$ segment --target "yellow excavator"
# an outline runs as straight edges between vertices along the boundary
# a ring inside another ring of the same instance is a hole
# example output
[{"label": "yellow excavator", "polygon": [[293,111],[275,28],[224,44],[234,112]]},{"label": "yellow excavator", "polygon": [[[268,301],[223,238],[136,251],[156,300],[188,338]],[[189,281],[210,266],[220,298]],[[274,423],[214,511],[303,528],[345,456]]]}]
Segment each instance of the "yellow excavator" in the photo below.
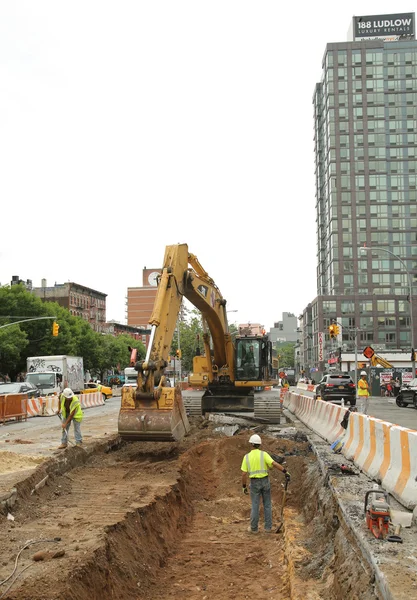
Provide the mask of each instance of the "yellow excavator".
[{"label": "yellow excavator", "polygon": [[[125,440],[180,441],[190,429],[188,417],[214,411],[223,412],[252,411],[256,417],[265,422],[279,423],[281,412],[279,390],[272,389],[279,381],[272,378],[273,369],[272,346],[266,335],[245,335],[235,336],[230,334],[227,321],[226,302],[213,280],[202,267],[196,256],[188,252],[188,244],[167,245],[153,310],[150,320],[151,332],[145,360],[136,362],[137,387],[123,387],[118,424],[119,435]],[[182,393],[179,385],[173,388],[166,384],[165,372],[178,316],[183,298],[187,299],[201,312],[203,319],[203,330],[204,354],[195,356],[193,360],[193,373],[189,378],[189,385],[197,391]]]}]

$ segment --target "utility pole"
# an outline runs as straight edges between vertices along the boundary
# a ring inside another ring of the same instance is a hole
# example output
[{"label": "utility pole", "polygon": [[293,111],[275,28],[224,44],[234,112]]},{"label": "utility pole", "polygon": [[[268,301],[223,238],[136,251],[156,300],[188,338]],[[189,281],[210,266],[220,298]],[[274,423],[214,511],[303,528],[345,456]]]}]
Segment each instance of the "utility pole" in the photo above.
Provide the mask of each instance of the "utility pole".
[{"label": "utility pole", "polygon": [[179,367],[179,378],[180,384],[181,386],[182,376],[181,357],[180,338],[180,333],[179,322],[177,322],[178,343],[178,350],[180,350]]}]

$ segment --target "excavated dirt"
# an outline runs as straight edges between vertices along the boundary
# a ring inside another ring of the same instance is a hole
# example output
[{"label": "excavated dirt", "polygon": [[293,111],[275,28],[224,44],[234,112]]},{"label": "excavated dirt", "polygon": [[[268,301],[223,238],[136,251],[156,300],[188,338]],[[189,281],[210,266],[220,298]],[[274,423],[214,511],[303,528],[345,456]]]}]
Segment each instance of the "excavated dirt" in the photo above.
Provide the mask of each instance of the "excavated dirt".
[{"label": "excavated dirt", "polygon": [[[365,600],[378,597],[373,589],[372,576],[342,529],[329,491],[322,487],[318,468],[308,443],[264,437],[264,447],[285,457],[293,479],[287,497],[284,529],[282,534],[247,533],[251,500],[241,492],[240,462],[248,449],[248,432],[229,438],[219,438],[211,429],[194,427],[192,433],[182,444],[131,443],[109,452],[94,452],[84,465],[73,468],[62,476],[50,475],[45,485],[34,494],[27,493],[14,510],[15,521],[11,523],[2,518],[0,525],[0,599],[17,600],[168,600],[288,599]],[[274,522],[279,520],[283,476],[274,469],[272,479]],[[41,541],[21,552],[15,574],[1,585],[12,573],[19,550],[30,540],[54,540],[60,541]],[[69,460],[79,449],[67,449]],[[38,552],[43,560],[34,562],[31,557]],[[51,558],[60,549],[65,555]]]},{"label": "excavated dirt", "polygon": [[5,451],[0,453],[0,466],[1,473],[5,473],[13,471],[18,471],[24,469],[34,468],[45,460],[41,457],[22,456],[18,454],[11,452]]}]

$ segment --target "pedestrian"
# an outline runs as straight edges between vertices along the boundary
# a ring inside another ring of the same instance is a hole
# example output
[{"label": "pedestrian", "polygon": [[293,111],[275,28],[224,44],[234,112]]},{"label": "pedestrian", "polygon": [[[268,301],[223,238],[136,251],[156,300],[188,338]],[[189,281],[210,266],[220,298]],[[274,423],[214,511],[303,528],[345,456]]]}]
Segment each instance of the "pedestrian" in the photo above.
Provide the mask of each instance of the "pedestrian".
[{"label": "pedestrian", "polygon": [[285,467],[274,461],[268,453],[259,449],[262,442],[259,435],[255,434],[248,440],[253,449],[244,456],[241,467],[242,475],[242,490],[244,494],[248,494],[248,476],[250,481],[251,510],[250,523],[248,531],[252,533],[258,533],[260,501],[261,497],[263,502],[265,526],[265,533],[272,533],[272,509],[270,481],[268,471],[270,468],[274,467],[284,473],[287,480],[290,481],[290,474]]},{"label": "pedestrian", "polygon": [[400,391],[401,386],[398,376],[394,381],[394,396],[397,397]]},{"label": "pedestrian", "polygon": [[369,391],[369,385],[366,378],[368,374],[364,371],[361,371],[361,376],[358,382],[358,395],[361,401],[361,412],[366,415],[368,414],[370,392]]},{"label": "pedestrian", "polygon": [[74,424],[74,434],[76,446],[82,446],[81,422],[83,418],[83,414],[80,401],[77,396],[73,393],[72,389],[67,387],[63,391],[60,397],[60,406],[57,413],[60,417],[62,421],[61,428],[62,426],[62,435],[60,449],[66,448],[68,444],[68,438],[71,422]]}]

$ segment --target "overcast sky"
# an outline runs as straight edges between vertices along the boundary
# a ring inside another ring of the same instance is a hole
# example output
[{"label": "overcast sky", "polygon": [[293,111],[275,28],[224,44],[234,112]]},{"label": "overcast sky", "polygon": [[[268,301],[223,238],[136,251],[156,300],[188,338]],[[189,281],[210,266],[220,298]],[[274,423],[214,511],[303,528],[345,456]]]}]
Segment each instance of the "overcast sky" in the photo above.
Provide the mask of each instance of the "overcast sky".
[{"label": "overcast sky", "polygon": [[107,294],[107,318],[125,322],[127,287],[142,286],[142,268],[161,267],[166,244],[186,243],[215,281],[229,304],[231,322],[259,322],[269,329],[285,310],[299,314],[316,295],[316,254],[312,100],[315,84],[321,79],[321,62],[327,42],[345,41],[352,16],[414,11],[414,5],[380,1],[289,3],[266,0],[166,0],[93,0],[28,0],[2,0],[0,6],[0,190],[2,211],[0,245],[0,282],[7,285],[15,274],[39,287],[44,277],[49,285],[73,281]]}]

